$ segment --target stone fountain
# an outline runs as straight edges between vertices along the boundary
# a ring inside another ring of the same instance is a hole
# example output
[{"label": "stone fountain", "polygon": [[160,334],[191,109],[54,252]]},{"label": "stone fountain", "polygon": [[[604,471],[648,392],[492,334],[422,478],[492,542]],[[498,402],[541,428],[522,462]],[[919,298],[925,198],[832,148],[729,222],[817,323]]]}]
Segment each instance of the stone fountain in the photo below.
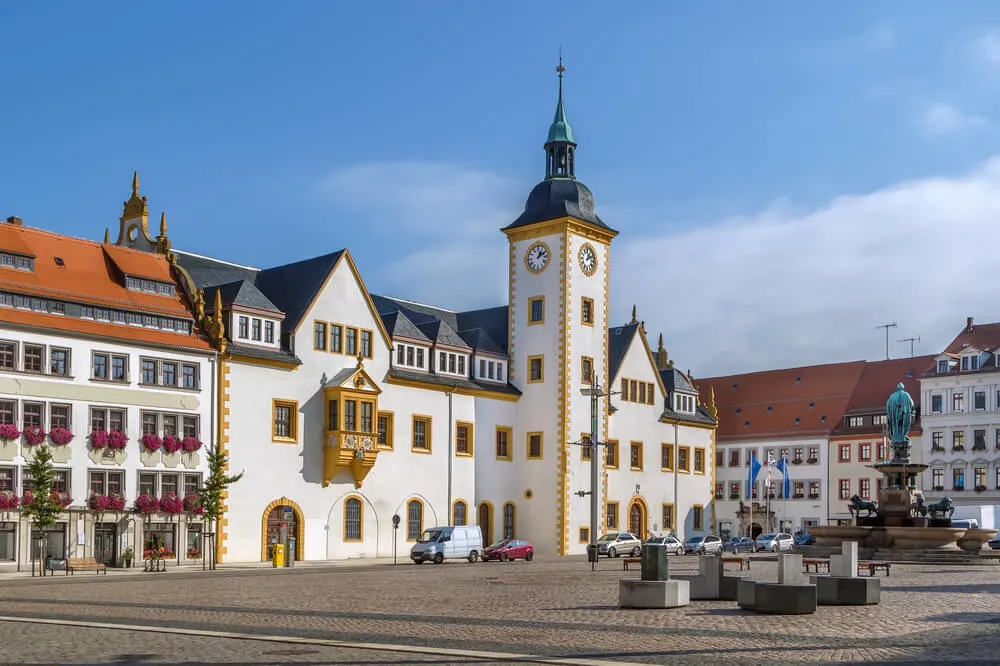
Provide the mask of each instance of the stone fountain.
[{"label": "stone fountain", "polygon": [[[997,534],[996,530],[953,528],[950,519],[955,507],[947,496],[935,504],[926,504],[916,481],[929,465],[911,462],[909,433],[912,423],[914,408],[913,401],[900,382],[886,404],[888,431],[892,448],[892,459],[888,462],[870,465],[883,475],[883,483],[878,495],[878,503],[866,502],[855,496],[849,506],[855,518],[855,526],[815,526],[809,529],[818,546],[838,546],[845,541],[857,541],[861,547],[897,550],[963,550],[978,552],[984,543]],[[868,516],[861,516],[861,511],[867,511]]]}]

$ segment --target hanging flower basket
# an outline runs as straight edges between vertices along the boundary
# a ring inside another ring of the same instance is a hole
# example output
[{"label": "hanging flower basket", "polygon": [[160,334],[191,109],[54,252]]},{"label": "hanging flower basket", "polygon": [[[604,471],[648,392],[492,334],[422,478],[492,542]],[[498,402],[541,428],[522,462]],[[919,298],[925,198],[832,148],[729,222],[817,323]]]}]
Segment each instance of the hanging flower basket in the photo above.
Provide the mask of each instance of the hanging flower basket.
[{"label": "hanging flower basket", "polygon": [[25,491],[20,499],[20,503],[22,507],[31,506],[34,502],[34,494],[30,491]]},{"label": "hanging flower basket", "polygon": [[74,434],[68,429],[60,427],[55,427],[49,433],[49,437],[53,444],[57,446],[64,446],[70,443],[74,437]]},{"label": "hanging flower basket", "polygon": [[107,511],[109,507],[109,498],[105,495],[99,495],[93,494],[88,498],[87,505],[93,511],[100,512]]},{"label": "hanging flower basket", "polygon": [[135,507],[140,513],[147,514],[156,512],[159,508],[159,503],[157,499],[149,495],[141,495],[135,499]]},{"label": "hanging flower basket", "polygon": [[187,494],[183,500],[183,510],[188,513],[200,515],[204,513],[204,508],[201,504],[200,496],[196,494]]},{"label": "hanging flower basket", "polygon": [[21,435],[21,434],[17,427],[12,424],[7,423],[3,424],[0,424],[0,439],[8,441],[13,441],[18,439]]},{"label": "hanging flower basket", "polygon": [[105,448],[109,444],[110,436],[109,432],[105,430],[93,430],[89,436],[91,448],[97,450]]},{"label": "hanging flower basket", "polygon": [[25,442],[30,445],[40,445],[45,441],[46,435],[45,431],[39,426],[27,426],[22,432]]},{"label": "hanging flower basket", "polygon": [[177,495],[173,493],[169,493],[159,500],[160,511],[165,513],[174,514],[178,514],[184,511],[183,503]]},{"label": "hanging flower basket", "polygon": [[113,511],[125,511],[125,498],[121,495],[107,495],[108,505],[108,510]]},{"label": "hanging flower basket", "polygon": [[182,447],[181,440],[172,435],[167,435],[162,441],[162,447],[165,453],[171,454],[179,451]]},{"label": "hanging flower basket", "polygon": [[160,437],[154,433],[147,433],[142,435],[141,442],[145,449],[151,452],[155,452],[161,449],[163,443]]},{"label": "hanging flower basket", "polygon": [[182,441],[183,450],[186,452],[194,452],[202,448],[202,444],[201,440],[195,437],[188,436],[190,437],[184,437]]},{"label": "hanging flower basket", "polygon": [[126,447],[128,439],[125,434],[119,431],[110,431],[108,441],[108,445],[111,449],[122,450]]},{"label": "hanging flower basket", "polygon": [[73,500],[67,493],[63,492],[52,491],[50,494],[50,498],[54,501],[58,503],[62,508],[66,508],[72,504]]},{"label": "hanging flower basket", "polygon": [[14,510],[19,508],[20,503],[20,499],[15,493],[8,491],[0,493],[0,510]]}]

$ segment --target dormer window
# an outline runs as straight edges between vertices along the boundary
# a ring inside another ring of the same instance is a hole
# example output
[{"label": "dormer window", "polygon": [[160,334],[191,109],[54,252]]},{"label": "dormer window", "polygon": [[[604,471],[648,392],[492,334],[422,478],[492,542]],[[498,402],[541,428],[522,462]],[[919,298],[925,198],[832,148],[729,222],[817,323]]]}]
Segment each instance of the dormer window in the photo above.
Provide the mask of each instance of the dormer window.
[{"label": "dormer window", "polygon": [[277,322],[247,315],[237,314],[233,316],[236,323],[234,337],[239,340],[247,341],[261,345],[276,345],[279,333]]},{"label": "dormer window", "polygon": [[413,345],[396,343],[396,360],[395,365],[399,367],[407,367],[425,370],[426,368],[425,362],[426,348]]},{"label": "dormer window", "polygon": [[484,380],[501,382],[505,382],[505,369],[504,371],[505,362],[484,358],[480,358],[476,378],[480,380]]},{"label": "dormer window", "polygon": [[167,283],[136,277],[126,276],[126,289],[132,291],[136,291],[166,296],[175,296],[175,284]]},{"label": "dormer window", "polygon": [[438,373],[466,376],[466,355],[441,351],[438,355],[438,365],[436,369]]},{"label": "dormer window", "polygon": [[940,374],[946,374],[949,370],[949,362],[946,360],[939,360],[937,363],[937,372]]},{"label": "dormer window", "polygon": [[34,268],[34,258],[3,252],[0,255],[0,267],[11,268],[28,272],[33,272]]},{"label": "dormer window", "polygon": [[848,426],[852,428],[862,427],[864,423],[864,420],[862,416],[853,416],[848,418]]},{"label": "dormer window", "polygon": [[978,355],[966,355],[961,357],[961,367],[962,371],[966,371],[977,370],[979,367],[979,359]]},{"label": "dormer window", "polygon": [[674,407],[675,411],[685,413],[694,413],[695,409],[695,400],[694,396],[675,393],[674,400]]}]

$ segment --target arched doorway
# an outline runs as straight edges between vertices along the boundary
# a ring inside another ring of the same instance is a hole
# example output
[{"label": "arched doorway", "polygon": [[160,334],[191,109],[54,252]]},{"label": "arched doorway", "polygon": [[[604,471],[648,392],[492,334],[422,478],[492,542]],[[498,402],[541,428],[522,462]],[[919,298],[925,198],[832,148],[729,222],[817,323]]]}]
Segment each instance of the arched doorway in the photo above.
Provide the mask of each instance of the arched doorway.
[{"label": "arched doorway", "polygon": [[647,523],[647,516],[645,504],[640,499],[636,498],[629,504],[628,519],[629,531],[637,536],[644,541],[648,538]]},{"label": "arched doorway", "polygon": [[492,521],[492,506],[487,502],[484,501],[480,503],[478,510],[478,518],[477,522],[481,529],[483,537],[484,547],[493,543]]},{"label": "arched doorway", "polygon": [[273,544],[278,543],[283,530],[286,530],[289,538],[289,546],[294,539],[294,556],[296,561],[302,561],[304,550],[304,521],[301,509],[296,503],[286,498],[282,498],[270,503],[263,512],[262,519],[262,540],[261,557],[262,561],[269,561],[272,556]]},{"label": "arched doorway", "polygon": [[755,540],[762,534],[763,530],[760,524],[754,521],[751,526],[751,539]]}]

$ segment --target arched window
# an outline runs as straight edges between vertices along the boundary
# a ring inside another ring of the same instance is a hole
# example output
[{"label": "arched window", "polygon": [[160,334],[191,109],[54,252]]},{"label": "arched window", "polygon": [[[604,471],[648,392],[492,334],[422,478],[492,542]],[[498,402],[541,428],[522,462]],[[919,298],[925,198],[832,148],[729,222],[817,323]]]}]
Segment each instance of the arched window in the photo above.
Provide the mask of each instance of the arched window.
[{"label": "arched window", "polygon": [[344,510],[344,541],[361,541],[363,538],[362,521],[362,501],[356,497],[350,497],[345,501]]},{"label": "arched window", "polygon": [[463,526],[467,524],[467,504],[461,500],[455,501],[453,512],[453,525],[458,526]]},{"label": "arched window", "polygon": [[420,536],[422,531],[423,506],[421,501],[417,499],[413,499],[408,502],[407,507],[407,540],[412,541],[416,541]]},{"label": "arched window", "polygon": [[513,503],[508,502],[503,507],[503,539],[511,539],[515,538],[515,508]]}]

